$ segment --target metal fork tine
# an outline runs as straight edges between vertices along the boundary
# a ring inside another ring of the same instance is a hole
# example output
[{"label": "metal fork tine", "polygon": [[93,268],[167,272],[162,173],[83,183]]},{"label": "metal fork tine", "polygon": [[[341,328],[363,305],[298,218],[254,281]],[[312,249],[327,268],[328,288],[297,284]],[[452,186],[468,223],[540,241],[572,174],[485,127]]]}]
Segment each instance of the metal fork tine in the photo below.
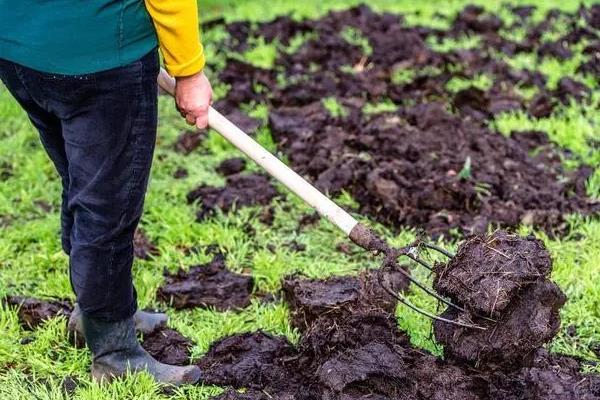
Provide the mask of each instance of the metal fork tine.
[{"label": "metal fork tine", "polygon": [[397,293],[385,285],[382,278],[380,269],[378,276],[378,280],[380,285],[385,291],[396,299],[403,304],[415,311],[431,319],[440,321],[464,327],[473,329],[486,330],[486,328],[478,325],[471,324],[455,321],[440,317],[421,309],[413,304],[401,295]]},{"label": "metal fork tine", "polygon": [[[398,268],[399,271],[412,282],[421,289],[425,291],[429,295],[433,297],[439,301],[462,312],[466,311],[464,308],[447,300],[443,297],[439,295],[434,291],[430,289],[419,281],[414,278],[408,273],[401,268]],[[404,254],[412,260],[422,265],[430,270],[432,270],[431,266],[424,261],[417,257],[413,253],[407,252]],[[496,322],[494,319],[478,314],[473,315],[491,322]]]},{"label": "metal fork tine", "polygon": [[428,249],[434,250],[444,255],[449,258],[454,258],[455,254],[454,254],[443,248],[434,244],[425,242],[420,243],[425,247],[430,248]]},{"label": "metal fork tine", "polygon": [[464,308],[461,307],[442,297],[416,279],[412,277],[409,273],[405,271],[401,268],[397,268],[398,271],[417,286],[431,296],[442,302],[447,305],[456,309],[460,311],[465,312]]}]

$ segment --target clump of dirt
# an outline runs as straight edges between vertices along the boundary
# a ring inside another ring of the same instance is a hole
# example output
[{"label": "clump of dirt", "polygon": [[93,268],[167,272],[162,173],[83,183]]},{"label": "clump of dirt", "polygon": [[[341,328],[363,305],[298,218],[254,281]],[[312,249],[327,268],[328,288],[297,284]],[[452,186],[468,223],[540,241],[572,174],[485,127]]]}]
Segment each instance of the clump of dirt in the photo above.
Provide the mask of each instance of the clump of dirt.
[{"label": "clump of dirt", "polygon": [[73,309],[72,305],[69,301],[63,300],[44,300],[19,296],[7,296],[3,301],[4,303],[17,308],[19,320],[23,328],[30,330],[35,329],[45,321],[58,316],[63,316],[68,319]]},{"label": "clump of dirt", "polygon": [[205,134],[201,132],[184,132],[179,135],[174,145],[175,152],[181,153],[185,155],[189,154],[200,146],[205,136]]},{"label": "clump of dirt", "polygon": [[193,342],[174,329],[163,327],[151,333],[143,336],[142,347],[151,355],[160,362],[172,365],[189,365],[190,361],[191,350]]},{"label": "clump of dirt", "polygon": [[551,269],[551,262],[550,255],[541,241],[531,236],[524,239],[516,235],[510,234],[503,231],[499,231],[491,235],[472,236],[463,242],[454,258],[446,264],[436,264],[433,286],[436,291],[442,295],[450,298],[455,302],[468,305],[469,309],[484,316],[495,317],[499,316],[510,303],[516,293],[527,287],[536,281],[547,277]]},{"label": "clump of dirt", "polygon": [[134,250],[134,255],[138,258],[144,260],[148,260],[161,254],[156,246],[156,245],[149,240],[144,231],[140,227],[135,231],[133,240]]},{"label": "clump of dirt", "polygon": [[214,343],[205,356],[201,358],[198,364],[202,371],[204,382],[208,384],[223,385],[230,385],[236,387],[259,388],[266,382],[277,382],[284,383],[288,377],[282,360],[295,354],[295,349],[287,339],[261,331],[250,333],[245,333],[228,337]]},{"label": "clump of dirt", "polygon": [[211,215],[218,209],[224,212],[228,212],[234,208],[253,205],[267,205],[279,194],[266,176],[255,174],[246,175],[240,174],[235,174],[227,177],[227,181],[225,187],[216,187],[203,185],[187,194],[188,203],[200,201],[200,209],[197,214],[197,219],[201,220]]},{"label": "clump of dirt", "polygon": [[221,174],[225,176],[233,175],[242,172],[246,167],[246,163],[245,159],[238,157],[227,159],[220,163],[216,170]]},{"label": "clump of dirt", "polygon": [[[451,320],[475,322],[487,330],[466,328],[435,320],[434,329],[436,339],[444,345],[445,355],[484,368],[502,367],[512,369],[522,365],[529,365],[534,351],[552,339],[558,331],[560,325],[559,310],[567,299],[558,286],[548,279],[551,268],[550,257],[542,242],[532,237],[523,238],[500,231],[490,235],[482,235],[469,238],[459,247],[456,257],[444,265],[437,265],[435,269],[434,288],[465,308],[464,312],[449,307],[441,316]],[[484,320],[482,316],[492,317],[495,321]]]},{"label": "clump of dirt", "polygon": [[253,288],[253,281],[252,277],[235,273],[227,269],[224,257],[218,253],[210,263],[191,267],[188,272],[181,270],[174,274],[166,273],[164,283],[157,291],[157,297],[177,309],[200,307],[206,308],[213,307],[220,311],[245,308],[250,302],[250,298]]}]

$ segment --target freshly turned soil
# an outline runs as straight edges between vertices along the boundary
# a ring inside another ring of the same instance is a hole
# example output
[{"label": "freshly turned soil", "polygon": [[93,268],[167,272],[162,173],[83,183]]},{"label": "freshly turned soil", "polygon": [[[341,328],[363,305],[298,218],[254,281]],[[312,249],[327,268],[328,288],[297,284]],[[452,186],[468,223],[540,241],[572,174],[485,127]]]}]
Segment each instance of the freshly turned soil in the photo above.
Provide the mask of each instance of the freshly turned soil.
[{"label": "freshly turned soil", "polygon": [[73,308],[72,304],[68,301],[60,300],[44,300],[19,296],[8,296],[2,301],[11,306],[18,308],[18,315],[20,323],[24,329],[32,330],[36,328],[45,321],[58,316],[63,316],[68,319]]},{"label": "freshly turned soil", "polygon": [[216,171],[225,176],[236,174],[243,171],[246,167],[246,163],[245,159],[238,157],[227,159],[220,163]]},{"label": "freshly turned soil", "polygon": [[[290,307],[293,326],[299,329],[302,337],[295,347],[285,339],[262,332],[234,335],[217,341],[198,363],[205,374],[208,383],[231,387],[217,399],[345,399],[467,399],[472,400],[505,399],[600,399],[600,376],[581,374],[581,363],[574,358],[546,353],[541,347],[556,334],[559,324],[558,311],[566,299],[559,288],[546,277],[550,268],[547,252],[541,243],[532,238],[517,238],[499,231],[492,236],[496,243],[492,243],[489,236],[472,237],[459,248],[460,257],[452,264],[481,265],[489,262],[506,272],[510,270],[483,248],[492,244],[514,258],[522,255],[521,267],[530,267],[539,272],[537,279],[525,272],[519,275],[525,289],[516,291],[498,317],[496,324],[472,315],[459,316],[487,327],[487,331],[470,330],[436,322],[434,326],[436,338],[445,345],[446,357],[441,359],[411,345],[407,336],[398,329],[394,315],[396,301],[377,285],[378,271],[370,270],[357,277],[343,276],[319,280],[292,276],[283,281],[284,298]],[[406,289],[406,278],[401,274],[384,271],[383,280],[398,290]],[[497,273],[498,285],[515,283]],[[450,319],[459,317],[453,311],[445,311],[442,316]],[[472,285],[489,284],[484,280],[476,280]],[[457,291],[467,286],[456,285]],[[477,293],[482,288],[470,288]],[[474,267],[473,274],[481,272]]]},{"label": "freshly turned soil", "polygon": [[446,357],[463,361],[478,367],[490,369],[499,368],[511,370],[529,364],[533,352],[551,340],[558,332],[560,326],[559,309],[565,303],[566,298],[557,285],[548,280],[541,280],[529,285],[510,299],[510,302],[501,314],[495,317],[495,323],[483,320],[469,312],[462,313],[448,308],[441,316],[451,320],[472,321],[486,328],[485,331],[460,327],[440,321],[434,321],[435,339],[444,345],[444,353]]},{"label": "freshly turned soil", "polygon": [[157,291],[157,297],[177,309],[200,307],[205,308],[214,308],[220,311],[245,308],[250,302],[250,298],[253,288],[253,281],[252,277],[235,273],[228,270],[223,256],[219,254],[209,263],[192,267],[187,272],[182,270],[174,274],[165,273],[165,281]]},{"label": "freshly turned soil", "polygon": [[[441,316],[450,320],[471,321],[488,329],[478,330],[461,327],[441,321],[434,321],[434,332],[437,341],[443,344],[446,357],[466,362],[478,367],[491,369],[499,367],[512,370],[524,365],[529,365],[533,353],[557,334],[560,326],[559,310],[567,299],[558,286],[548,279],[551,268],[551,259],[542,242],[532,237],[523,238],[500,231],[492,234],[471,237],[461,244],[455,257],[445,265],[437,265],[435,269],[434,288],[439,292],[465,308],[464,313],[450,306]],[[496,322],[485,320],[480,316],[491,316]]]},{"label": "freshly turned soil", "polygon": [[[563,169],[562,159],[574,156],[550,144],[546,138],[531,149],[515,134],[508,138],[491,131],[490,122],[502,112],[523,110],[536,119],[553,115],[560,103],[589,101],[591,91],[576,77],[563,77],[554,89],[548,88],[544,74],[530,69],[516,70],[502,60],[501,54],[535,53],[545,57],[571,58],[574,46],[585,39],[590,43],[585,51],[587,59],[579,68],[597,75],[598,34],[595,30],[597,7],[583,8],[569,15],[553,9],[543,21],[536,23],[524,15],[528,9],[515,8],[516,24],[528,32],[520,42],[503,38],[500,28],[510,29],[497,17],[476,6],[468,6],[452,20],[448,30],[405,26],[402,16],[374,12],[365,5],[343,11],[331,12],[317,20],[298,21],[285,17],[254,26],[244,21],[227,26],[231,37],[225,45],[235,52],[248,49],[250,37],[262,37],[268,44],[276,38],[283,44],[298,34],[314,34],[294,52],[278,51],[277,60],[278,71],[262,69],[238,60],[230,59],[218,77],[233,88],[221,103],[226,111],[256,101],[269,107],[269,127],[275,140],[294,168],[323,190],[335,195],[343,190],[350,192],[360,205],[359,211],[391,226],[424,229],[432,236],[447,236],[455,229],[464,234],[485,233],[489,227],[514,227],[525,223],[559,236],[567,230],[564,215],[574,213],[598,216],[600,204],[588,198],[584,187],[592,169],[584,166],[573,172]],[[481,39],[480,47],[439,53],[428,46],[428,40],[456,39],[465,35]],[[482,75],[489,76],[493,85],[485,89],[469,87],[453,92],[445,85],[454,78],[471,79]],[[362,110],[364,104],[392,100],[398,109],[392,112],[365,116]],[[366,54],[361,46],[349,42],[339,33],[350,26],[365,38],[373,53]],[[567,34],[553,42],[543,42],[544,33],[552,31],[556,24],[569,27]],[[334,97],[346,112],[333,116],[323,105],[322,99]],[[392,76],[396,70],[417,71],[409,82],[394,82]],[[516,87],[535,89],[538,93],[531,99],[523,99]],[[284,85],[277,75],[282,73],[286,77]]]},{"label": "freshly turned soil", "polygon": [[180,134],[175,143],[174,146],[175,151],[183,154],[187,155],[198,148],[201,144],[205,134],[200,132],[184,132]]},{"label": "freshly turned soil", "polygon": [[149,334],[144,335],[142,343],[142,347],[151,355],[160,362],[172,365],[190,365],[190,360],[191,348],[193,344],[191,340],[185,337],[176,330],[164,327]]},{"label": "freshly turned soil", "polygon": [[213,214],[218,208],[224,212],[228,212],[235,208],[254,205],[267,205],[279,194],[266,176],[255,174],[244,175],[242,174],[235,174],[227,177],[227,181],[224,187],[216,187],[203,185],[187,194],[187,199],[189,203],[199,202],[200,209],[197,214],[197,219],[201,220]]},{"label": "freshly turned soil", "polygon": [[433,285],[436,291],[458,303],[463,304],[472,311],[481,315],[493,317],[499,316],[510,303],[516,293],[539,279],[547,277],[551,269],[551,260],[548,252],[541,241],[533,237],[524,238],[501,231],[489,236],[474,236],[467,239],[462,243],[455,257],[449,263],[436,265]]},{"label": "freshly turned soil", "polygon": [[135,232],[133,241],[134,247],[134,255],[138,258],[144,260],[148,260],[159,255],[160,253],[156,245],[149,240],[145,233],[142,229],[138,228]]}]

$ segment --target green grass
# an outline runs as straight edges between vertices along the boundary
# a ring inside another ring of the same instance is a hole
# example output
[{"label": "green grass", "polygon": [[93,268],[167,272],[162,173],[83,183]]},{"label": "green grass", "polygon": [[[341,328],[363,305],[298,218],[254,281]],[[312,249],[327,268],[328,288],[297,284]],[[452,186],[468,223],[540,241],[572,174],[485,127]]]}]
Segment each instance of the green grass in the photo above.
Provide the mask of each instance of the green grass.
[{"label": "green grass", "polygon": [[[312,211],[292,194],[279,187],[285,198],[275,202],[275,220],[271,228],[257,221],[258,207],[247,208],[195,223],[195,207],[186,204],[186,192],[200,184],[222,184],[224,179],[214,173],[214,167],[227,157],[239,156],[239,152],[213,131],[203,143],[202,149],[185,156],[172,151],[172,145],[178,135],[189,128],[180,118],[170,99],[163,97],[160,101],[159,138],[142,225],[150,239],[158,245],[161,254],[150,261],[135,261],[134,276],[141,307],[163,307],[156,301],[155,290],[161,284],[164,267],[171,271],[209,261],[209,256],[202,251],[189,253],[184,250],[216,243],[226,255],[228,264],[233,270],[248,272],[255,276],[257,292],[272,292],[279,289],[282,276],[298,272],[313,277],[347,274],[378,265],[378,260],[359,251],[351,256],[336,251],[336,245],[348,242],[330,223],[323,221],[297,232],[299,217]],[[0,166],[9,165],[13,175],[0,183],[0,295],[12,294],[73,299],[67,275],[67,258],[62,254],[58,235],[60,182],[27,118],[5,89],[0,86]],[[216,387],[187,387],[168,397],[148,376],[139,375],[120,380],[109,386],[98,386],[89,379],[89,352],[85,349],[75,349],[65,339],[65,319],[51,320],[33,332],[21,329],[14,310],[0,306],[0,399],[68,399],[61,387],[62,380],[68,376],[78,378],[80,385],[71,399],[205,399],[220,392]],[[540,232],[533,232],[545,241],[554,259],[553,277],[570,299],[561,314],[564,323],[559,335],[549,346],[552,350],[590,358],[596,357],[590,350],[590,344],[600,341],[600,286],[597,277],[600,272],[600,221],[573,216],[571,234],[561,239],[549,238]],[[238,313],[209,310],[169,311],[171,325],[195,341],[193,356],[200,357],[215,340],[229,334],[260,329],[283,335],[295,343],[300,335],[289,324],[289,311],[284,303],[264,304],[255,303]],[[591,141],[597,139],[600,122],[597,107],[599,99],[597,90],[590,105],[562,105],[550,118],[532,119],[523,113],[507,114],[497,117],[492,127],[507,135],[514,130],[539,129],[547,132],[553,142],[571,151],[574,156],[563,161],[571,168],[583,162],[596,166],[600,165],[600,150]],[[207,0],[200,3],[205,21],[223,15],[229,21],[242,19],[267,20],[277,15],[290,14],[296,18],[318,16],[331,9],[340,9],[360,2],[352,0],[304,1],[274,0],[266,7],[259,1]],[[377,10],[401,11],[407,13],[407,23],[446,28],[448,21],[432,17],[436,11],[453,16],[467,2],[454,0],[443,3],[387,0],[373,0],[368,3]],[[441,355],[441,350],[431,338],[431,322],[400,305],[397,314],[400,327],[408,332],[415,344]],[[572,76],[582,59],[565,62],[528,56],[519,56],[506,60],[518,67],[539,68],[548,75],[550,89],[562,76]],[[261,67],[277,69],[276,54],[283,45],[256,39],[244,54],[234,55]],[[227,55],[218,44],[227,35],[222,26],[203,33],[209,63],[208,74],[213,77],[224,65]],[[414,231],[406,230],[395,233],[358,215],[398,246],[414,239]],[[440,51],[477,46],[477,38],[465,37],[431,44]],[[490,77],[480,76],[474,79],[452,80],[447,84],[452,91],[473,85],[484,89],[490,86]],[[536,0],[540,7],[533,18],[540,20],[548,8],[576,9],[580,1],[555,2]],[[427,69],[418,71],[397,68],[392,78],[397,84],[408,83],[419,74],[433,74],[440,72]],[[351,29],[341,32],[346,40],[361,47],[366,55],[372,50],[361,35]],[[388,100],[366,105],[364,111],[371,114],[395,110],[397,105]],[[335,98],[325,98],[322,102],[333,116],[344,117],[346,110]],[[416,304],[435,311],[435,303],[416,290],[408,296]],[[588,182],[588,194],[600,199],[600,167]],[[257,134],[258,140],[272,151],[277,149],[268,129],[262,127]],[[266,106],[251,104],[243,110],[264,121],[268,115]],[[475,0],[468,3],[482,4],[505,18],[510,18],[497,2]],[[296,51],[312,35],[297,35],[287,47],[287,51]],[[293,240],[305,244],[306,252],[293,252],[285,245]],[[171,176],[181,166],[189,171],[189,177],[175,181]],[[229,88],[213,80],[216,98],[223,97]],[[338,200],[345,205],[355,205],[350,195],[344,193]],[[566,334],[568,325],[578,329],[575,338]],[[591,87],[596,87],[589,77],[579,77]],[[52,211],[45,212],[40,203],[50,204]],[[33,338],[29,344],[19,345],[24,338]],[[431,279],[421,271],[416,273],[424,280]],[[246,234],[248,225],[254,229],[255,235]],[[453,249],[457,241],[442,243]],[[258,172],[259,168],[249,162],[249,168]],[[529,228],[523,227],[522,233],[529,233]]]}]

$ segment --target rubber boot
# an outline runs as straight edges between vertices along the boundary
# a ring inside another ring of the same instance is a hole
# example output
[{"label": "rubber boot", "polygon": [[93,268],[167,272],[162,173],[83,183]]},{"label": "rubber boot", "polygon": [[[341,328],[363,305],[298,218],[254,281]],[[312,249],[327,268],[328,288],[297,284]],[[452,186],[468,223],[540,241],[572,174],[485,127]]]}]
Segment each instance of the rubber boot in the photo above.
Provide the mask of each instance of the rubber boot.
[{"label": "rubber boot", "polygon": [[[162,327],[166,326],[169,317],[163,313],[154,313],[138,310],[134,315],[135,328],[137,332],[147,335]],[[78,304],[76,302],[68,322],[68,331],[71,333],[76,333],[76,338],[83,338],[83,331],[81,317],[81,310]]]},{"label": "rubber boot", "polygon": [[147,371],[158,382],[177,386],[185,384],[192,384],[200,381],[200,369],[196,366],[173,366],[161,363],[156,360],[142,348],[136,336],[134,319],[131,317],[125,320],[116,322],[107,322],[91,318],[82,313],[82,324],[86,342],[93,355],[91,371],[93,378],[99,381],[109,381],[113,378],[122,376],[128,373]]}]

